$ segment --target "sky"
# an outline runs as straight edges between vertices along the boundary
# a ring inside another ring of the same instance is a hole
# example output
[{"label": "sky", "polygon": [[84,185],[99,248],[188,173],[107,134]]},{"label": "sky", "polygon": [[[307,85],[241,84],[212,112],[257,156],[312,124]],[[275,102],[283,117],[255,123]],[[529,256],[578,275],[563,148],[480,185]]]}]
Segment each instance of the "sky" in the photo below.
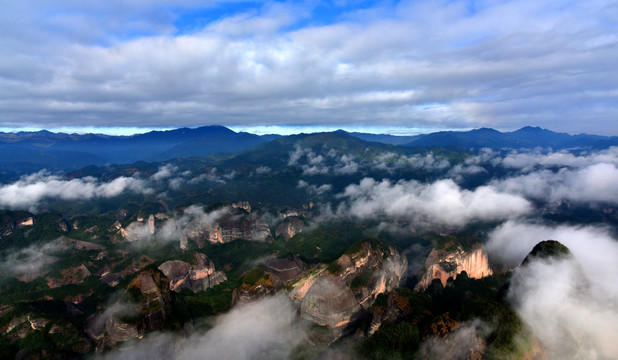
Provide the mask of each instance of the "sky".
[{"label": "sky", "polygon": [[196,0],[18,1],[0,0],[0,129],[61,129],[75,131],[130,133],[187,126],[218,124],[241,130],[284,133],[294,129],[339,129],[408,134],[450,129],[461,130],[488,126],[506,132],[530,125],[561,132],[618,135],[618,1],[567,1],[506,0],[494,1],[372,1],[352,0],[279,2]]}]

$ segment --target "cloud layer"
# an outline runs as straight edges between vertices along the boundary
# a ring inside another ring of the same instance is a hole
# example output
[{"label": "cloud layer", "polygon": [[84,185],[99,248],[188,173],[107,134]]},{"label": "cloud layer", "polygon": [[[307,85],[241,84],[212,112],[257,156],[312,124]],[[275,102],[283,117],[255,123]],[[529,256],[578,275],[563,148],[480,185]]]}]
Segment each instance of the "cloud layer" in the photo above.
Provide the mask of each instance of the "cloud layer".
[{"label": "cloud layer", "polygon": [[508,296],[515,309],[549,353],[551,359],[611,359],[618,351],[618,286],[615,280],[618,269],[616,258],[618,254],[618,242],[612,236],[608,228],[592,226],[553,226],[509,221],[490,233],[487,249],[491,259],[504,262],[511,266],[517,266],[538,242],[549,239],[558,240],[571,250],[572,257],[560,260],[534,260],[516,270],[513,276]]},{"label": "cloud layer", "polygon": [[150,2],[136,1],[110,1],[100,4],[63,0],[44,4],[31,0],[6,5],[0,17],[0,49],[1,53],[0,126],[111,126],[143,126],[196,126],[211,118],[228,125],[320,124],[337,125],[376,125],[433,128],[465,128],[486,125],[513,130],[533,120],[544,127],[573,132],[618,133],[618,125],[607,121],[618,116],[613,59],[617,57],[618,6],[605,1],[565,2],[514,1],[473,3],[465,1],[335,2],[248,2],[174,0]]},{"label": "cloud layer", "polygon": [[58,176],[49,174],[45,170],[37,173],[25,176],[14,183],[0,186],[0,208],[27,209],[34,210],[44,199],[79,200],[84,200],[115,197],[127,191],[146,194],[152,192],[145,181],[134,177],[120,177],[108,182],[102,182],[95,178],[89,177],[68,180]]},{"label": "cloud layer", "polygon": [[338,196],[346,201],[336,210],[340,214],[346,214],[362,218],[373,218],[377,215],[384,215],[395,218],[403,218],[425,223],[460,226],[468,222],[479,220],[484,221],[504,220],[528,214],[533,210],[530,203],[522,197],[498,191],[492,187],[482,186],[472,190],[461,189],[453,180],[441,180],[431,183],[424,184],[413,180],[393,183],[388,180],[377,181],[371,178],[365,178],[358,185],[354,184],[347,186],[344,192]]}]

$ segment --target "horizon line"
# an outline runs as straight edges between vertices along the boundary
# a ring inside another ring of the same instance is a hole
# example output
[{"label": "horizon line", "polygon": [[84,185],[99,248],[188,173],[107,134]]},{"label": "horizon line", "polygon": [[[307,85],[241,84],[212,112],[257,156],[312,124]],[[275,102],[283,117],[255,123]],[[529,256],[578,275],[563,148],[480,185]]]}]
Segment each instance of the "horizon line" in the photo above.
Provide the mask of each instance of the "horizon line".
[{"label": "horizon line", "polygon": [[[31,133],[46,131],[56,134],[83,135],[132,136],[157,131],[161,132],[187,128],[194,129],[211,126],[221,126],[236,132],[244,132],[262,136],[267,135],[278,135],[285,136],[312,133],[333,132],[341,130],[350,133],[362,133],[378,135],[403,136],[412,136],[447,131],[462,132],[486,128],[495,130],[503,133],[515,131],[527,127],[536,127],[554,132],[559,132],[537,126],[530,125],[514,130],[501,130],[489,127],[443,128],[406,127],[390,126],[351,126],[317,125],[258,125],[254,126],[236,125],[207,124],[196,126],[161,127],[95,127],[91,126],[81,127],[64,126],[43,128],[34,126],[18,127],[0,127],[0,133],[18,133],[22,132]],[[571,135],[581,135],[579,134],[565,133]],[[599,135],[597,134],[585,134],[590,135]]]}]

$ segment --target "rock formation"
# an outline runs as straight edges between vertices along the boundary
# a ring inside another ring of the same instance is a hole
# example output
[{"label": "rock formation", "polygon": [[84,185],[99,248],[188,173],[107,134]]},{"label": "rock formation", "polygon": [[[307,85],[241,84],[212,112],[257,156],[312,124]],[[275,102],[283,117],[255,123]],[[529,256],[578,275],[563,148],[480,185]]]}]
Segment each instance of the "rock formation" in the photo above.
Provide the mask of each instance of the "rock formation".
[{"label": "rock formation", "polygon": [[215,265],[203,254],[195,252],[193,264],[178,260],[167,261],[158,267],[170,281],[170,290],[177,292],[184,288],[187,288],[194,292],[203,291],[220,283],[227,280],[226,274],[221,271],[215,271]]},{"label": "rock formation", "polygon": [[60,277],[48,277],[46,280],[48,287],[52,289],[62,286],[70,284],[78,284],[84,281],[85,278],[92,274],[90,272],[85,265],[81,264],[81,265],[76,267],[60,270]]},{"label": "rock formation", "polygon": [[244,210],[248,213],[250,213],[252,208],[251,207],[250,203],[247,201],[240,201],[236,203],[231,204],[233,208],[239,208]]},{"label": "rock formation", "polygon": [[278,225],[275,231],[276,236],[282,235],[287,242],[291,238],[298,233],[302,232],[304,225],[303,221],[297,218],[288,218],[284,221],[279,225]]},{"label": "rock formation", "polygon": [[360,306],[353,293],[344,281],[340,278],[332,275],[328,275],[320,278],[310,287],[306,295],[301,303],[300,311],[301,317],[313,322],[313,323],[331,328],[340,328],[349,324],[360,310]]},{"label": "rock formation", "polygon": [[425,272],[416,286],[416,290],[422,290],[427,288],[435,278],[440,280],[445,287],[449,278],[455,279],[460,272],[465,271],[470,278],[479,279],[494,274],[489,264],[487,253],[482,245],[477,245],[469,251],[464,251],[461,246],[457,246],[453,249],[449,250],[443,249],[438,250],[433,249],[429,255],[425,263]]},{"label": "rock formation", "polygon": [[102,245],[80,240],[72,239],[65,237],[61,237],[59,240],[61,244],[69,246],[74,248],[78,250],[105,250],[105,246]]},{"label": "rock formation", "polygon": [[129,284],[127,288],[128,292],[133,292],[138,291],[139,304],[138,308],[142,317],[139,329],[147,330],[160,329],[165,321],[171,301],[170,284],[163,274],[155,271],[143,271],[134,278]]},{"label": "rock formation", "polygon": [[272,260],[265,264],[266,271],[277,278],[278,282],[284,284],[288,282],[293,279],[301,273],[306,269],[306,265],[298,257],[295,256],[287,258],[277,259]]},{"label": "rock formation", "polygon": [[347,325],[354,321],[361,309],[370,307],[380,293],[387,292],[399,286],[407,268],[407,260],[391,247],[366,241],[357,243],[351,247],[338,259],[329,266],[320,265],[306,271],[287,284],[291,289],[289,295],[292,300],[300,304],[300,311],[301,317],[323,326],[340,331]]},{"label": "rock formation", "polygon": [[249,271],[248,271],[243,280],[243,284],[237,289],[235,289],[233,294],[232,305],[249,303],[257,300],[265,296],[275,294],[275,285],[271,274],[267,273],[261,268],[255,268]]},{"label": "rock formation", "polygon": [[189,223],[182,233],[181,242],[181,248],[186,249],[188,245],[189,241],[195,242],[200,249],[208,242],[213,244],[230,242],[237,239],[241,239],[251,241],[263,241],[271,236],[268,224],[255,215],[239,213],[237,209],[235,213],[227,215],[213,223],[205,222],[198,218]]},{"label": "rock formation", "polygon": [[34,217],[31,213],[24,211],[5,211],[0,217],[0,238],[8,236],[15,230],[22,227],[31,226],[34,224]]}]

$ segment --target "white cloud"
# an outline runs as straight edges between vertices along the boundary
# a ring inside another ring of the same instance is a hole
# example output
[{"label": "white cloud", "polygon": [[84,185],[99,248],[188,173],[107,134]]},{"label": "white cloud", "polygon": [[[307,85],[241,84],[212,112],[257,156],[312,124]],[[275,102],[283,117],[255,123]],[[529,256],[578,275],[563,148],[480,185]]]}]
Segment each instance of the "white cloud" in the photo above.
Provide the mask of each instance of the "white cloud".
[{"label": "white cloud", "polygon": [[490,185],[500,190],[515,194],[519,194],[534,199],[555,202],[561,200],[567,200],[579,203],[599,203],[618,204],[618,183],[614,180],[618,178],[618,168],[615,164],[599,163],[571,170],[564,167],[556,172],[549,170],[542,170],[501,180],[492,180]]},{"label": "white cloud", "polygon": [[404,168],[418,169],[428,171],[438,171],[445,170],[452,165],[447,160],[436,158],[432,152],[422,155],[418,154],[410,156],[399,154],[392,152],[385,152],[378,155],[373,161],[372,168],[379,170],[386,170],[392,173],[393,171]]},{"label": "white cloud", "polygon": [[[0,126],[82,126],[108,126],[110,117],[123,126],[169,126],[173,117],[175,126],[200,126],[207,117],[229,125],[337,124],[374,125],[376,121],[393,126],[445,127],[460,128],[487,125],[509,129],[519,127],[532,119],[544,127],[574,132],[617,133],[617,126],[606,120],[618,114],[613,72],[618,38],[609,30],[616,26],[615,7],[603,1],[563,3],[526,0],[488,3],[410,1],[345,8],[332,21],[319,18],[321,3],[246,3],[229,11],[218,2],[188,1],[127,2],[109,1],[104,4],[61,1],[45,4],[34,1],[6,4],[0,18],[2,32],[0,73],[4,80],[0,95]],[[196,18],[201,20],[182,28],[184,23]]]},{"label": "white cloud", "polygon": [[441,180],[428,184],[423,184],[413,180],[392,183],[388,180],[377,181],[370,178],[365,178],[357,185],[349,185],[339,197],[345,200],[338,209],[338,213],[367,218],[382,214],[390,217],[401,218],[407,218],[430,223],[461,226],[470,221],[481,220],[489,221],[496,220],[502,220],[529,214],[532,209],[531,204],[522,197],[498,191],[491,187],[481,186],[472,191],[462,189],[451,180]]},{"label": "white cloud", "polygon": [[170,177],[174,175],[179,170],[177,166],[170,164],[165,164],[160,167],[156,173],[152,175],[152,179],[156,181],[159,181]]},{"label": "white cloud", "polygon": [[266,166],[258,166],[260,167],[256,168],[256,172],[258,175],[262,175],[270,173],[272,170],[270,167]]},{"label": "white cloud", "polygon": [[319,186],[318,186],[314,184],[310,184],[303,180],[299,180],[298,183],[297,187],[302,189],[306,189],[306,190],[309,194],[320,195],[321,195],[332,190],[332,185],[328,184],[323,184]]},{"label": "white cloud", "polygon": [[586,167],[595,164],[604,163],[618,165],[618,147],[611,147],[608,149],[595,152],[578,155],[574,153],[566,151],[548,152],[537,151],[529,152],[513,152],[504,157],[501,161],[502,166],[509,168],[514,168],[526,171],[532,170],[536,167]]},{"label": "white cloud", "polygon": [[548,352],[549,358],[562,359],[611,359],[618,351],[618,287],[614,277],[618,272],[618,242],[612,235],[612,229],[595,226],[555,226],[509,221],[499,227],[490,234],[486,248],[492,261],[500,261],[512,266],[518,265],[538,242],[550,239],[559,241],[570,249],[572,257],[560,260],[534,260],[516,270],[512,278],[508,296],[517,312]]},{"label": "white cloud", "polygon": [[618,264],[615,260],[618,255],[618,241],[614,239],[609,228],[594,226],[570,226],[566,225],[552,226],[531,223],[512,221],[508,221],[489,234],[489,240],[486,247],[491,259],[504,262],[510,266],[518,266],[537,243],[544,240],[557,240],[569,248],[577,260],[582,266],[587,278],[592,279],[598,288],[596,292],[600,297],[603,293],[609,298],[618,298],[618,289],[615,285],[614,277],[618,272]]},{"label": "white cloud", "polygon": [[[581,273],[579,260],[577,256],[568,259],[547,261],[539,260],[533,261],[516,270],[511,282],[508,296],[517,312],[545,348],[550,358],[559,359],[608,359],[614,357],[618,350],[618,306],[615,299],[608,301],[603,297],[597,297],[588,288],[591,281],[594,286],[597,279],[585,278]],[[611,284],[616,288],[615,281]]]},{"label": "white cloud", "polygon": [[35,210],[38,205],[46,199],[79,200],[84,200],[115,197],[127,191],[138,193],[147,194],[153,191],[144,180],[131,177],[119,177],[107,182],[102,182],[92,177],[77,178],[68,180],[56,175],[52,175],[45,171],[25,176],[14,183],[0,186],[0,207]]}]

